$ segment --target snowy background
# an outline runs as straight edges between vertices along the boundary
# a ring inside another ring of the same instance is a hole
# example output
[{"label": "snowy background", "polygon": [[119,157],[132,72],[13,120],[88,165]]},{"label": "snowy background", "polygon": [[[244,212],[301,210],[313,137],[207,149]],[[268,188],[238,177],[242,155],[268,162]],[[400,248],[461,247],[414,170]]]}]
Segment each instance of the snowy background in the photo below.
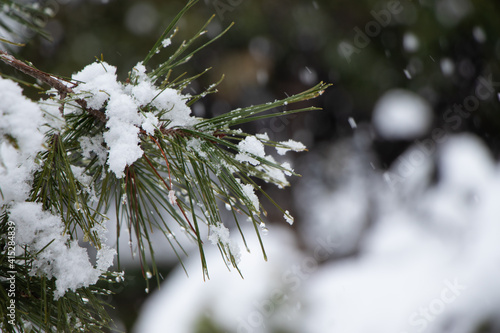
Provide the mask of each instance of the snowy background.
[{"label": "snowy background", "polygon": [[[397,162],[385,173],[373,167],[373,155],[366,147],[368,133],[358,129],[352,139],[334,145],[321,157],[328,161],[344,162],[344,167],[333,170],[331,177],[338,185],[333,188],[307,174],[298,186],[297,200],[302,223],[298,229],[304,243],[299,245],[293,231],[285,226],[272,226],[264,241],[270,259],[265,263],[259,255],[257,242],[249,245],[255,251],[242,257],[243,280],[223,265],[215,248],[207,255],[212,279],[205,283],[197,275],[188,278],[180,267],[168,277],[161,290],[156,292],[143,307],[135,332],[193,332],[474,332],[485,325],[494,333],[500,329],[495,323],[498,319],[500,306],[500,223],[500,206],[500,168],[480,138],[467,134],[445,137],[432,154],[427,154],[416,145],[410,147],[400,158],[408,164],[407,174],[400,171],[401,163]],[[191,258],[187,263],[188,271],[200,271],[199,259]],[[412,109],[420,106],[402,103],[398,107]],[[432,181],[432,175],[436,172],[441,175],[438,181]],[[425,119],[414,117],[410,126]],[[203,325],[217,329],[206,331]],[[411,98],[404,103],[414,103]]]},{"label": "snowy background", "polygon": [[[193,106],[194,115],[211,116],[243,106],[271,101],[308,88],[320,81],[334,83],[322,97],[308,104],[323,107],[323,111],[258,122],[245,130],[267,134],[276,141],[292,139],[303,142],[310,151],[275,157],[279,162],[289,162],[302,177],[293,180],[291,189],[267,188],[270,195],[296,218],[292,227],[283,221],[282,213],[270,209],[264,243],[269,259],[264,261],[257,241],[249,234],[249,254],[242,245],[241,269],[244,279],[224,266],[217,249],[207,240],[207,259],[211,279],[204,282],[196,247],[186,241],[183,245],[192,252],[184,261],[188,277],[161,236],[155,242],[164,282],[158,291],[152,281],[149,292],[124,236],[121,250],[127,280],[108,301],[117,308],[113,313],[118,327],[131,332],[219,333],[432,332],[500,332],[500,103],[500,20],[500,4],[491,0],[311,1],[249,1],[201,0],[180,24],[179,40],[192,34],[211,14],[217,13],[207,35],[213,36],[233,21],[237,23],[228,34],[195,57],[186,70],[192,74],[213,66],[209,74],[187,89],[198,91],[226,75],[218,93]],[[144,56],[185,1],[101,1],[68,0],[55,2],[56,18],[46,23],[54,41],[38,39],[19,52],[41,69],[69,77],[100,56],[116,66],[119,79]],[[237,231],[230,230],[234,242],[240,242]]]}]

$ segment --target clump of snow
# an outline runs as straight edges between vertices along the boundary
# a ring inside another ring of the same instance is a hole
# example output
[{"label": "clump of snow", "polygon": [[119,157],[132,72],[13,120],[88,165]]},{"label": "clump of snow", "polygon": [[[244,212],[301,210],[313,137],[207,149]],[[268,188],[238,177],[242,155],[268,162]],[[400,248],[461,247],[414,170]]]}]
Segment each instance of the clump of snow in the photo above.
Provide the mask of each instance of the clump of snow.
[{"label": "clump of snow", "polygon": [[171,38],[167,38],[162,41],[162,46],[165,47],[169,47],[167,46],[171,45]]},{"label": "clump of snow", "polygon": [[190,138],[188,141],[186,146],[188,150],[194,151],[196,153],[200,156],[205,158],[206,156],[207,158],[207,154],[202,148],[203,141],[198,138]]},{"label": "clump of snow", "polygon": [[222,244],[223,248],[229,251],[233,256],[237,265],[240,261],[241,256],[240,249],[237,243],[230,238],[230,230],[221,223],[214,226],[210,226],[210,234],[208,238],[213,245],[217,245]]},{"label": "clump of snow", "polygon": [[285,221],[291,225],[293,225],[294,221],[294,217],[292,216],[291,215],[288,210],[286,210],[284,215],[284,219],[287,220]]},{"label": "clump of snow", "polygon": [[[25,248],[36,256],[33,262],[32,275],[41,275],[56,279],[56,289],[53,297],[57,299],[63,296],[67,290],[73,290],[96,283],[100,275],[112,265],[116,252],[104,244],[104,229],[96,227],[91,231],[98,235],[103,243],[97,253],[97,265],[93,268],[85,249],[79,247],[76,240],[71,241],[64,231],[65,227],[60,218],[43,209],[40,203],[27,202],[33,175],[39,166],[36,161],[37,154],[42,151],[46,132],[52,129],[61,130],[65,124],[56,103],[41,101],[37,104],[25,98],[20,87],[12,81],[0,78],[0,135],[2,139],[0,143],[0,206],[8,205],[9,219],[14,222],[17,228],[16,237],[17,245]],[[92,152],[97,154],[103,163],[107,155],[102,144],[102,137],[84,137],[80,141],[84,157],[90,158]],[[81,183],[84,191],[91,195],[90,200],[95,199],[95,193],[91,186],[92,178],[85,174],[83,168],[72,166],[72,171],[77,181]],[[117,87],[110,83],[111,79],[108,74],[101,73],[103,77],[98,77],[85,89],[95,88],[100,82],[108,89],[112,90]],[[89,103],[97,108],[108,97],[98,94],[89,98]],[[93,74],[84,72],[79,78],[84,79],[90,78]],[[100,70],[93,67],[91,71],[95,74]],[[75,110],[69,106],[68,110]],[[115,73],[111,70],[111,76]]]},{"label": "clump of snow", "polygon": [[239,153],[235,157],[236,160],[243,162],[247,162],[253,165],[259,165],[260,161],[254,158],[254,156],[264,158],[265,156],[265,151],[263,143],[255,136],[248,136],[243,140],[238,143]]},{"label": "clump of snow", "polygon": [[145,130],[147,134],[152,135],[154,135],[154,132],[157,127],[158,129],[159,124],[159,120],[158,119],[153,113],[149,112],[144,114],[143,113],[143,117],[141,127]]},{"label": "clump of snow", "polygon": [[213,245],[218,245],[219,242],[228,243],[230,239],[229,234],[229,229],[228,229],[221,223],[216,224],[218,225],[212,226],[211,226],[210,230],[210,234],[208,238]]},{"label": "clump of snow", "polygon": [[186,104],[185,99],[189,96],[184,96],[177,90],[168,88],[161,90],[155,87],[153,83],[146,73],[146,67],[140,62],[133,68],[131,76],[135,83],[124,85],[117,81],[116,68],[104,62],[99,62],[87,66],[81,71],[73,75],[74,80],[80,82],[73,90],[82,98],[84,98],[89,108],[99,110],[105,107],[107,120],[106,125],[108,129],[103,136],[109,151],[107,161],[110,169],[119,178],[123,178],[125,167],[132,164],[142,156],[143,152],[139,145],[139,133],[141,127],[147,134],[153,134],[155,129],[159,126],[159,120],[154,114],[150,113],[141,114],[139,111],[143,106],[150,105],[159,110],[166,110],[165,117],[167,121],[165,128],[180,126],[187,127],[192,126],[198,122],[196,118],[191,116],[191,110]]},{"label": "clump of snow", "polygon": [[289,139],[288,141],[284,141],[280,142],[279,143],[280,146],[276,146],[276,149],[279,155],[284,155],[289,151],[295,151],[297,152],[306,150],[306,146],[303,143]]},{"label": "clump of snow", "polygon": [[22,90],[17,83],[0,77],[0,139],[0,190],[2,191],[0,197],[0,206],[13,201],[23,202],[27,197],[30,189],[30,185],[32,174],[36,169],[35,157],[38,152],[43,151],[44,133],[42,127],[45,122],[41,111],[37,104],[34,103],[22,95]]},{"label": "clump of snow", "polygon": [[85,173],[85,169],[84,168],[71,165],[71,169],[73,174],[75,178],[83,187],[83,191],[86,192],[90,196],[88,200],[93,203],[97,203],[99,200],[95,192],[95,190],[93,184],[93,178]]},{"label": "clump of snow", "polygon": [[[107,243],[107,236],[108,230],[104,224],[103,225],[99,224],[95,224],[91,231],[96,234],[100,243],[100,249],[98,249],[96,257],[96,265],[95,269],[101,274],[107,271],[109,267],[113,266],[114,259],[117,253],[116,253],[115,249],[111,248]],[[123,280],[123,273],[117,275],[121,275]]]},{"label": "clump of snow", "polygon": [[[265,149],[263,141],[267,141],[270,139],[266,133],[253,136],[248,136],[239,142],[238,147],[238,152],[234,158],[238,161],[248,163],[257,167],[256,169],[263,172],[262,177],[264,181],[274,183],[280,188],[290,185],[286,179],[293,171],[288,163],[281,164],[285,170],[280,169],[278,164],[272,155],[265,155]],[[275,146],[278,153],[283,156],[289,150],[297,151],[302,151],[307,148],[302,143],[292,140],[279,142]],[[266,160],[275,166],[264,163],[257,159],[257,157]]]},{"label": "clump of snow", "polygon": [[96,283],[100,275],[109,268],[113,261],[114,255],[114,250],[105,247],[97,253],[98,263],[96,269],[91,265],[87,252],[84,248],[79,247],[76,240],[71,241],[64,231],[65,227],[60,218],[42,209],[41,204],[31,202],[15,203],[10,210],[10,218],[15,224],[17,229],[16,236],[17,245],[22,246],[27,245],[30,252],[37,255],[33,263],[33,268],[30,272],[31,276],[38,274],[49,278],[56,277],[55,299],[62,297],[69,290],[74,291],[78,288],[88,286]]},{"label": "clump of snow", "polygon": [[103,136],[104,140],[108,146],[109,150],[108,158],[107,162],[110,168],[118,178],[124,177],[124,170],[127,165],[130,165],[142,156],[143,152],[139,146],[138,128],[141,124],[141,118],[138,112],[137,106],[131,96],[124,93],[121,84],[117,81],[116,68],[104,62],[91,64],[87,66],[81,71],[73,75],[73,79],[81,82],[78,86],[74,88],[75,93],[84,95],[88,107],[99,110],[107,103],[106,110],[106,115],[108,119],[106,123],[108,130]]},{"label": "clump of snow", "polygon": [[138,79],[139,82],[149,81],[149,79],[146,72],[146,68],[142,62],[138,62],[133,68],[131,74],[132,77]]},{"label": "clump of snow", "polygon": [[269,141],[270,139],[267,133],[267,132],[265,133],[258,133],[255,135],[259,140],[264,141]]},{"label": "clump of snow", "polygon": [[1,193],[0,198],[0,207],[12,201],[21,202],[27,199],[31,188],[32,175],[38,166],[32,158],[23,159],[20,152],[6,142],[5,141],[0,143],[0,186]]},{"label": "clump of snow", "polygon": [[80,94],[85,98],[88,107],[98,110],[102,108],[104,104],[110,97],[113,93],[120,92],[121,88],[116,75],[116,67],[110,65],[105,62],[97,62],[86,66],[83,70],[75,74],[73,74],[72,79],[78,82],[80,82],[78,86],[74,88],[75,93]]},{"label": "clump of snow", "polygon": [[388,139],[402,139],[409,140],[414,139],[423,135],[429,130],[432,122],[432,111],[430,105],[420,96],[412,92],[400,89],[395,89],[387,92],[382,96],[376,104],[373,113],[373,124],[377,130],[381,137]]},{"label": "clump of snow", "polygon": [[152,105],[158,109],[163,110],[168,110],[164,117],[170,121],[164,128],[183,127],[191,127],[200,121],[197,118],[191,115],[192,111],[186,104],[186,99],[190,96],[182,95],[178,90],[167,88],[159,92],[152,101]]},{"label": "clump of snow", "polygon": [[92,157],[92,153],[96,154],[98,158],[99,164],[104,165],[107,158],[107,151],[104,145],[104,140],[102,135],[98,134],[97,136],[91,137],[84,136],[78,139],[80,146],[82,150],[82,154],[84,158],[91,159]]},{"label": "clump of snow", "polygon": [[0,133],[2,136],[9,135],[16,141],[23,158],[35,154],[42,149],[43,135],[41,128],[44,123],[43,115],[39,107],[34,103],[22,95],[22,90],[17,83],[0,77],[0,99],[2,102],[0,105],[0,116],[2,120],[0,123]]},{"label": "clump of snow", "polygon": [[109,129],[102,135],[109,148],[108,160],[107,162],[111,171],[113,171],[118,178],[123,178],[125,167],[132,164],[144,154],[139,145],[139,127],[141,120],[136,108],[131,97],[124,94],[117,94],[116,97],[112,95],[106,109],[106,114],[108,118],[105,126]]},{"label": "clump of snow", "polygon": [[[263,180],[267,182],[272,182],[278,186],[278,188],[282,188],[289,185],[285,175],[290,173],[289,169],[283,170],[279,169],[276,167],[263,164],[258,167],[259,170],[264,171]],[[274,158],[270,155],[264,157],[266,160],[274,164],[278,164],[277,163]],[[283,167],[289,166],[286,161]]]},{"label": "clump of snow", "polygon": [[79,167],[77,166],[71,165],[71,169],[75,179],[83,185],[87,187],[91,186],[92,182],[92,177],[85,174],[84,169],[83,167]]},{"label": "clump of snow", "polygon": [[289,162],[285,162],[280,165],[285,169],[283,172],[286,176],[292,176],[292,174],[294,171]]},{"label": "clump of snow", "polygon": [[243,184],[240,179],[236,178],[235,179],[237,180],[244,195],[250,202],[252,207],[248,207],[256,211],[260,211],[260,203],[258,198],[254,191],[254,187],[250,184]]}]

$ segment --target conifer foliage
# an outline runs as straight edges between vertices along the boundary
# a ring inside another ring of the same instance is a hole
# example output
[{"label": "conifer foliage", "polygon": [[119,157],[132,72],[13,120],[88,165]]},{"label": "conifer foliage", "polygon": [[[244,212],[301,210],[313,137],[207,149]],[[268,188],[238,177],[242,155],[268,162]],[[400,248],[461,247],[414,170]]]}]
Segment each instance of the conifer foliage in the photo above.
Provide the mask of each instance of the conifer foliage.
[{"label": "conifer foliage", "polygon": [[[0,78],[0,308],[2,331],[28,332],[63,331],[100,332],[111,323],[101,296],[109,294],[110,283],[122,283],[123,273],[109,271],[119,251],[106,243],[106,224],[109,214],[116,215],[117,235],[123,235],[126,229],[131,247],[137,250],[144,276],[148,278],[157,274],[151,237],[153,232],[161,232],[178,256],[183,250],[177,237],[188,237],[198,244],[204,277],[210,275],[203,255],[207,240],[219,247],[223,261],[238,270],[239,250],[231,238],[219,211],[222,206],[230,211],[243,239],[239,222],[249,220],[259,238],[266,214],[259,201],[259,195],[269,198],[256,183],[259,179],[282,188],[289,185],[286,177],[296,175],[289,164],[277,162],[264,148],[275,149],[282,155],[288,151],[302,151],[306,149],[299,141],[273,142],[266,133],[253,135],[242,131],[238,126],[247,122],[316,109],[312,107],[285,111],[281,107],[317,97],[328,85],[321,83],[302,93],[265,104],[242,108],[208,119],[193,117],[190,107],[202,97],[216,92],[217,82],[198,95],[183,94],[188,85],[205,72],[189,77],[177,74],[179,66],[187,62],[195,53],[221,36],[203,42],[209,21],[190,39],[182,42],[176,47],[171,46],[179,19],[197,1],[190,1],[175,18],[144,59],[131,69],[125,82],[117,81],[116,68],[102,59],[87,66],[67,80],[45,72],[5,51],[0,51],[0,61],[47,85],[46,98],[34,101],[25,97],[19,84],[6,77]],[[152,57],[167,59],[156,68],[148,68]],[[98,254],[90,258],[82,243],[94,248]],[[287,211],[279,207],[286,221],[292,223],[293,219]],[[175,235],[173,229],[180,228],[184,235]]]}]

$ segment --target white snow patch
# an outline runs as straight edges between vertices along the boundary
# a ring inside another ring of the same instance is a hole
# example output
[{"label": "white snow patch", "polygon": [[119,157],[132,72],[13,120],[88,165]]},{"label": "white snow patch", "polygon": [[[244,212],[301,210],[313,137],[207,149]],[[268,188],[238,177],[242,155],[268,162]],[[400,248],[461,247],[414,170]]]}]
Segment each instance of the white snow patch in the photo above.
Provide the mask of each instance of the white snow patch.
[{"label": "white snow patch", "polygon": [[170,122],[164,128],[181,127],[190,127],[199,122],[198,118],[191,115],[192,111],[186,104],[186,99],[190,96],[183,95],[175,89],[167,88],[160,92],[151,103],[157,108],[163,110],[168,110],[165,116]]},{"label": "white snow patch", "polygon": [[[303,257],[297,250],[291,233],[286,230],[276,228],[265,238],[265,248],[268,255],[268,262],[264,261],[260,253],[260,245],[253,229],[244,229],[248,245],[252,252],[243,251],[241,261],[238,266],[244,278],[240,278],[237,273],[229,271],[220,258],[220,251],[216,248],[207,248],[206,258],[210,273],[210,280],[203,281],[201,275],[193,274],[188,278],[180,266],[171,274],[162,286],[149,297],[141,312],[133,332],[142,332],[157,333],[164,332],[167,326],[169,332],[182,333],[190,333],[195,332],[200,319],[206,315],[219,327],[221,332],[271,332],[262,326],[252,326],[255,322],[254,318],[260,314],[261,304],[274,306],[270,315],[270,320],[277,318],[273,323],[280,323],[285,315],[293,315],[295,312],[288,311],[291,306],[297,304],[288,298],[290,284],[283,277],[286,270],[300,264]],[[190,256],[185,265],[190,273],[199,271],[199,258]],[[239,246],[245,246],[241,241]]]},{"label": "white snow patch", "polygon": [[288,210],[286,210],[284,215],[284,219],[287,220],[285,221],[291,225],[293,225],[294,221],[294,217],[290,214]]},{"label": "white snow patch", "polygon": [[117,178],[123,178],[125,167],[132,164],[144,154],[139,145],[140,141],[139,136],[139,127],[141,120],[136,108],[130,96],[122,94],[112,96],[108,104],[106,111],[108,118],[105,126],[109,129],[104,133],[103,137],[109,148],[108,163],[110,170],[114,172]]},{"label": "white snow patch", "polygon": [[303,143],[290,139],[287,141],[283,141],[279,142],[280,146],[276,146],[276,149],[279,155],[284,155],[289,151],[295,151],[297,152],[306,150],[306,146]]},{"label": "white snow patch", "polygon": [[282,172],[287,176],[292,176],[292,174],[294,171],[289,162],[285,162],[280,165],[284,168],[286,169]]},{"label": "white snow patch", "polygon": [[267,132],[263,133],[257,133],[255,136],[260,140],[265,141],[269,141],[270,139],[267,133]]},{"label": "white snow patch", "polygon": [[112,264],[114,256],[114,250],[104,247],[98,254],[98,264],[96,268],[91,265],[87,252],[84,248],[79,247],[76,240],[70,241],[69,236],[64,233],[64,225],[59,217],[42,210],[41,204],[31,202],[15,203],[10,210],[10,218],[15,224],[17,229],[16,236],[17,246],[28,245],[28,250],[32,253],[39,253],[33,263],[33,268],[30,272],[31,275],[41,274],[49,278],[56,277],[56,290],[53,295],[55,299],[62,297],[69,290],[74,291],[78,288],[95,284],[101,275]]},{"label": "white snow patch", "polygon": [[[269,262],[264,264],[259,255],[244,253],[240,267],[245,280],[241,280],[227,272],[215,248],[206,253],[212,280],[203,283],[201,277],[187,279],[181,268],[169,277],[169,282],[148,301],[135,328],[136,332],[163,332],[166,327],[178,333],[194,332],[199,321],[208,317],[218,331],[271,333],[276,331],[309,333],[338,331],[353,333],[376,332],[446,332],[467,333],[476,331],[485,323],[496,323],[500,306],[500,268],[497,264],[500,260],[500,204],[500,165],[494,161],[484,144],[472,135],[451,136],[435,150],[439,177],[436,184],[432,179],[432,164],[435,159],[427,158],[424,163],[406,177],[412,180],[399,183],[393,191],[388,190],[380,172],[370,167],[367,156],[357,156],[355,149],[336,150],[337,154],[316,165],[321,176],[305,181],[297,203],[301,203],[305,222],[300,234],[310,233],[307,253],[298,254],[298,245],[290,243],[291,235],[275,230],[264,239]],[[324,181],[334,162],[344,163],[344,171],[334,177],[335,187]],[[194,258],[186,264],[188,270],[199,269],[199,259]],[[416,144],[405,153],[407,158],[418,148]],[[248,242],[251,248],[259,244]]]},{"label": "white snow patch", "polygon": [[186,147],[190,150],[195,152],[202,157],[207,157],[207,153],[204,151],[202,147],[203,141],[198,138],[191,138],[187,143]]},{"label": "white snow patch", "polygon": [[265,151],[263,143],[254,136],[248,136],[243,140],[238,143],[239,153],[235,157],[235,159],[241,162],[247,162],[253,165],[259,165],[261,162],[254,158],[254,156],[258,157],[265,158]]},{"label": "white snow patch", "polygon": [[92,153],[96,154],[98,158],[99,164],[104,165],[107,158],[107,151],[104,145],[103,135],[99,134],[93,137],[86,137],[86,136],[79,138],[80,148],[81,146],[83,158],[92,159]]},{"label": "white snow patch", "polygon": [[240,179],[236,178],[235,178],[239,184],[242,191],[246,198],[249,200],[252,205],[253,206],[248,208],[258,211],[260,210],[260,203],[258,198],[256,194],[255,195],[254,187],[250,184],[243,184]]},{"label": "white snow patch", "polygon": [[162,41],[162,46],[165,47],[169,47],[167,46],[171,45],[171,38],[167,38]]},{"label": "white snow patch", "polygon": [[210,228],[210,234],[208,238],[213,245],[218,245],[219,243],[232,254],[234,258],[236,263],[239,264],[241,256],[240,249],[237,243],[233,241],[230,237],[230,230],[221,223],[216,224],[215,226],[211,225]]},{"label": "white snow patch", "polygon": [[22,95],[22,90],[17,83],[0,77],[0,182],[0,206],[13,201],[21,202],[27,199],[28,194],[30,190],[32,174],[38,167],[35,162],[35,157],[38,152],[43,151],[44,133],[42,127],[45,122],[42,112],[37,105]]},{"label": "white snow patch", "polygon": [[116,68],[104,62],[87,65],[82,71],[73,75],[73,79],[80,82],[73,90],[86,100],[88,107],[98,110],[105,106],[107,119],[106,126],[109,130],[102,135],[109,149],[107,164],[119,179],[123,177],[125,167],[133,163],[142,156],[143,152],[139,145],[139,128],[141,127],[149,134],[153,134],[155,128],[159,126],[159,121],[155,115],[150,113],[140,114],[139,109],[149,104],[159,110],[165,110],[166,123],[164,128],[169,128],[177,126],[190,127],[198,122],[197,118],[191,116],[191,110],[186,104],[185,99],[190,96],[183,96],[176,90],[168,88],[161,91],[155,87],[146,73],[146,68],[142,63],[138,63],[132,70],[131,77],[138,82],[124,85],[117,81]]},{"label": "white snow patch", "polygon": [[157,127],[158,129],[159,124],[159,120],[158,119],[153,113],[149,112],[144,114],[143,113],[143,117],[141,127],[145,130],[147,134],[152,135],[154,135],[154,132]]},{"label": "white snow patch", "polygon": [[72,79],[81,82],[73,89],[75,93],[83,95],[81,97],[85,99],[89,108],[98,110],[102,108],[105,102],[109,99],[111,94],[118,92],[121,90],[120,84],[117,82],[116,67],[110,65],[105,62],[98,63],[94,63],[87,65],[84,69],[77,73],[72,75]]},{"label": "white snow patch", "polygon": [[[263,164],[259,166],[258,165],[258,169],[264,172],[263,179],[267,182],[271,182],[277,184],[278,188],[282,188],[289,185],[285,175],[291,173],[287,170],[282,170],[275,167]],[[277,163],[274,158],[270,155],[264,157],[266,160],[274,164],[278,164]]]}]

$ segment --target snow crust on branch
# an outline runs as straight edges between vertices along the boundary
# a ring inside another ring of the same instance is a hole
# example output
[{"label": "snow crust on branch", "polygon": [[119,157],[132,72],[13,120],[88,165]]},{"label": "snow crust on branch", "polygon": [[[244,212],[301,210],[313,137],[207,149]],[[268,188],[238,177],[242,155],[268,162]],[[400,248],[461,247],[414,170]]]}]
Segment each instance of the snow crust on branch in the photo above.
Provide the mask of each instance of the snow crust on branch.
[{"label": "snow crust on branch", "polygon": [[32,264],[33,268],[30,272],[30,276],[39,275],[45,276],[49,279],[56,277],[56,289],[54,293],[54,298],[59,299],[69,290],[74,291],[78,288],[95,284],[99,278],[113,263],[115,251],[104,245],[98,252],[96,268],[90,263],[87,250],[79,246],[77,240],[70,240],[68,235],[64,231],[65,227],[60,218],[47,211],[43,211],[40,203],[29,202],[15,203],[10,210],[10,219],[15,222],[17,230],[16,236],[19,245],[28,245],[30,253],[38,253]]},{"label": "snow crust on branch", "polygon": [[85,100],[89,108],[97,110],[105,109],[107,131],[102,135],[109,149],[107,163],[118,178],[123,178],[125,167],[131,165],[144,154],[139,144],[140,140],[139,136],[141,127],[148,134],[154,134],[154,130],[159,127],[159,119],[151,112],[147,112],[143,110],[145,106],[151,106],[155,109],[166,111],[164,128],[166,129],[178,126],[187,127],[193,126],[199,121],[191,115],[191,110],[186,104],[185,100],[188,96],[181,95],[177,90],[168,88],[164,89],[158,89],[146,74],[145,66],[140,63],[135,66],[132,72],[132,79],[138,81],[133,84],[122,84],[117,80],[116,67],[103,62],[89,64],[81,71],[71,76],[74,81],[81,82],[72,90],[78,95]]},{"label": "snow crust on branch", "polygon": [[232,254],[236,262],[239,263],[241,256],[240,249],[237,243],[230,238],[230,230],[221,223],[217,223],[219,224],[210,227],[210,234],[208,238],[214,246],[220,243],[220,244]]},{"label": "snow crust on branch", "polygon": [[17,83],[0,77],[0,137],[8,140],[2,140],[0,144],[0,187],[1,191],[0,200],[0,207],[8,203],[14,201],[21,202],[26,200],[29,192],[32,173],[36,170],[35,157],[37,153],[41,151],[44,138],[44,134],[42,128],[44,121],[41,111],[37,104],[29,100],[22,95],[22,90]]},{"label": "snow crust on branch", "polygon": [[[41,203],[27,202],[33,179],[33,175],[39,166],[36,160],[37,154],[43,151],[44,138],[49,127],[44,125],[51,120],[46,119],[39,105],[29,100],[22,95],[22,90],[16,82],[0,78],[0,136],[7,139],[0,142],[0,207],[8,209],[10,220],[14,222],[16,227],[16,242],[18,247],[27,246],[28,251],[38,254],[32,263],[33,269],[31,275],[43,275],[49,278],[56,277],[56,289],[53,296],[57,299],[64,295],[67,290],[73,290],[96,283],[100,275],[112,265],[116,252],[103,244],[97,255],[97,264],[95,268],[91,265],[86,249],[80,247],[76,240],[71,240],[65,232],[65,227],[60,217],[43,210]],[[95,229],[103,242],[105,231]]]},{"label": "snow crust on branch", "polygon": [[[275,183],[280,188],[290,185],[285,176],[292,175],[293,170],[288,162],[284,162],[281,166],[284,170],[262,163],[257,158],[261,158],[273,164],[277,164],[277,162],[272,155],[265,155],[265,148],[264,143],[260,140],[269,141],[269,136],[265,133],[264,134],[250,135],[243,140],[239,142],[238,147],[239,151],[234,158],[238,161],[245,162],[257,167],[257,169],[263,172],[262,176],[265,181]],[[301,151],[307,148],[300,142],[289,140],[277,143],[282,146],[276,146],[277,154],[284,155],[288,150]]]},{"label": "snow crust on branch", "polygon": [[282,145],[282,147],[277,146],[276,149],[279,155],[284,155],[289,151],[295,151],[297,152],[306,150],[306,146],[303,143],[289,139],[288,141],[283,141],[278,143]]}]

